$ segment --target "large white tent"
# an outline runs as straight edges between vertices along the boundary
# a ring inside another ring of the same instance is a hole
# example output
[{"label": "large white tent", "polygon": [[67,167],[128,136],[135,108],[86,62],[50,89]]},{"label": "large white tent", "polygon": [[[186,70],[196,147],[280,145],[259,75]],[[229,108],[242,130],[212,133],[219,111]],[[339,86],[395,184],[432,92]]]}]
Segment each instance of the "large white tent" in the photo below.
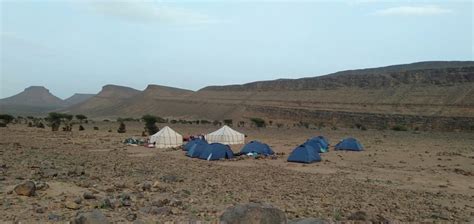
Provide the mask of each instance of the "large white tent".
[{"label": "large white tent", "polygon": [[245,144],[245,135],[232,129],[226,125],[224,125],[224,126],[216,131],[213,132],[206,135],[205,138],[209,143],[213,143],[232,144]]},{"label": "large white tent", "polygon": [[179,146],[183,144],[183,137],[172,129],[167,126],[161,129],[161,130],[150,137],[150,143],[155,143],[155,147],[158,148],[166,148],[175,147]]}]

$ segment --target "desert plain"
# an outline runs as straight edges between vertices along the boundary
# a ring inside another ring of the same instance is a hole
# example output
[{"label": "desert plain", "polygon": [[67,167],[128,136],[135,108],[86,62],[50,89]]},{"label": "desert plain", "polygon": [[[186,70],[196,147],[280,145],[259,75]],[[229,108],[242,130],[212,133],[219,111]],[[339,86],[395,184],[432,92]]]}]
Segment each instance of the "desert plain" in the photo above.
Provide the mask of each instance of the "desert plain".
[{"label": "desert plain", "polygon": [[[72,220],[78,213],[98,209],[112,222],[158,223],[171,222],[189,222],[218,223],[221,213],[230,206],[252,202],[269,204],[284,211],[289,221],[312,217],[329,221],[416,222],[446,221],[451,222],[474,222],[474,134],[466,132],[432,132],[377,130],[363,130],[347,128],[324,128],[318,129],[294,127],[233,128],[247,135],[246,141],[259,140],[270,145],[275,152],[279,154],[277,158],[257,159],[249,157],[223,161],[210,161],[188,158],[182,150],[148,148],[141,146],[128,146],[121,143],[125,138],[132,137],[142,138],[143,122],[126,122],[127,133],[117,133],[118,122],[100,122],[84,124],[85,131],[78,131],[77,125],[69,132],[28,127],[24,124],[12,124],[0,130],[0,222],[42,223],[65,222]],[[286,159],[292,150],[307,139],[319,135],[324,135],[331,143],[330,151],[321,155],[322,162],[310,164],[288,163]],[[185,136],[211,132],[219,128],[212,125],[168,124],[175,130]],[[341,139],[350,136],[359,139],[366,149],[361,152],[334,151],[333,146]],[[18,195],[13,190],[15,186],[26,181],[34,181],[37,187],[35,194],[29,197]],[[237,153],[243,145],[231,145],[232,150]],[[95,125],[100,130],[92,130]]]}]

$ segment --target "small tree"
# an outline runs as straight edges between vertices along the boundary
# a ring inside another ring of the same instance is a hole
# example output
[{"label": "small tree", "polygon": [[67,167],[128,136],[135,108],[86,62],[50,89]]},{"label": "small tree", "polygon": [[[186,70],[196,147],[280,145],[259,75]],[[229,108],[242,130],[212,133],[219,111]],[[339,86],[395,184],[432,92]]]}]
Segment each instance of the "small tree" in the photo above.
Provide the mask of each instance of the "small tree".
[{"label": "small tree", "polygon": [[264,120],[261,118],[251,118],[250,120],[254,123],[256,127],[266,127],[266,124],[265,120]]},{"label": "small tree", "polygon": [[124,122],[120,122],[119,128],[118,128],[117,132],[120,133],[125,133],[126,131],[126,127]]},{"label": "small tree", "polygon": [[151,115],[144,115],[142,118],[142,119],[145,123],[145,130],[149,133],[147,134],[152,135],[159,131],[159,130],[155,123],[156,123],[158,119],[155,116]]},{"label": "small tree", "polygon": [[0,114],[0,122],[4,124],[5,126],[12,122],[15,118],[11,115],[7,114]]},{"label": "small tree", "polygon": [[86,129],[81,125],[79,125],[79,131],[84,131]]},{"label": "small tree", "polygon": [[88,117],[82,114],[77,114],[79,115],[75,115],[76,119],[77,119],[81,122],[80,123],[84,122],[82,121],[88,119],[86,118]]},{"label": "small tree", "polygon": [[54,112],[52,112],[48,114],[47,121],[49,122],[52,129],[52,131],[58,131],[60,124],[61,124],[62,114]]},{"label": "small tree", "polygon": [[233,124],[233,120],[231,119],[224,119],[223,122],[225,125],[232,126]]}]

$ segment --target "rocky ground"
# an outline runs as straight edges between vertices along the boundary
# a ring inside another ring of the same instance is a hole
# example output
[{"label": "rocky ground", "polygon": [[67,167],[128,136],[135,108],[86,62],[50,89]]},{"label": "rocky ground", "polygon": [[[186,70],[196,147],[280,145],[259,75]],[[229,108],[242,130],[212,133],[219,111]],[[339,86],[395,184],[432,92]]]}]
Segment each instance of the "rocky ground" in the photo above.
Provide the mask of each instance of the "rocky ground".
[{"label": "rocky ground", "polygon": [[[274,159],[257,160],[250,158],[240,160],[211,162],[186,157],[182,151],[154,149],[122,145],[121,140],[133,136],[139,137],[144,124],[127,122],[127,133],[121,134],[115,132],[119,124],[112,121],[85,125],[86,130],[79,132],[75,126],[73,132],[52,132],[48,129],[27,128],[25,124],[0,128],[0,221],[21,221],[25,223],[78,221],[85,215],[108,219],[113,222],[142,222],[191,221],[217,222],[225,209],[231,206],[256,202],[269,204],[283,211],[289,220],[313,217],[330,221],[353,220],[390,221],[449,221],[474,222],[474,137],[471,133],[364,131],[352,129],[318,130],[299,128],[236,129],[248,135],[247,140],[257,139],[267,143],[277,152],[286,154]],[[296,146],[309,137],[321,134],[327,136],[333,146],[341,138],[351,136],[359,138],[366,148],[365,152],[329,152],[322,155],[323,162],[306,165],[286,162],[287,155]],[[184,135],[204,133],[217,129],[213,126],[191,125],[172,125],[171,127]],[[235,153],[242,146],[232,146]],[[93,130],[93,126],[97,126],[100,130]]]}]

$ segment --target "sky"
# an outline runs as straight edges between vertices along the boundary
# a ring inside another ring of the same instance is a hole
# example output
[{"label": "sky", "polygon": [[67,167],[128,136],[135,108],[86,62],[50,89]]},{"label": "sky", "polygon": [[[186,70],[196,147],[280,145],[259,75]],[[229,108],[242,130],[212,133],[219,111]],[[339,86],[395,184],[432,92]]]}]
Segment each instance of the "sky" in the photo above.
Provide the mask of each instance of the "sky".
[{"label": "sky", "polygon": [[240,84],[255,81],[283,78],[297,78],[323,75],[343,70],[373,67],[433,60],[474,60],[473,32],[473,1],[410,1],[406,0],[390,1],[367,0],[339,1],[239,1],[235,0],[209,1],[96,0],[0,0],[1,18],[0,98],[11,96],[32,85],[44,86],[57,96],[65,99],[75,93],[98,93],[105,84],[123,85],[142,90],[149,84],[156,84],[196,90],[211,85]]}]

